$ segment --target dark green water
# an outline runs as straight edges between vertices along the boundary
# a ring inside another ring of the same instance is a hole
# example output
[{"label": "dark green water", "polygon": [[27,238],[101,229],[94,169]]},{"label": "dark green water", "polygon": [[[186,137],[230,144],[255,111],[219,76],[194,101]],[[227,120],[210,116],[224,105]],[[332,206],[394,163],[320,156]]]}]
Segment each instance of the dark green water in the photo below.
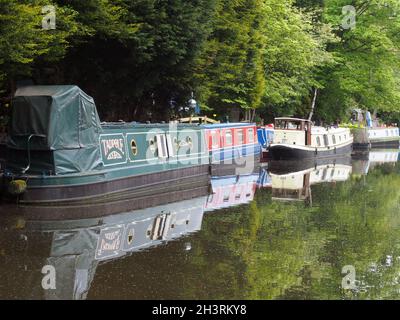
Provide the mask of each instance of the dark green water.
[{"label": "dark green water", "polygon": [[[177,205],[184,216],[192,209],[197,225],[172,237],[157,240],[142,248],[101,260],[95,257],[99,228],[70,227],[67,222],[64,229],[59,225],[52,231],[32,231],[22,217],[7,215],[2,217],[2,230],[0,238],[0,297],[8,299],[78,298],[97,299],[400,299],[400,164],[386,159],[386,164],[364,160],[353,161],[350,167],[336,167],[336,173],[324,169],[288,174],[283,185],[282,176],[269,179],[263,189],[259,183],[252,195],[252,184],[246,180],[247,191],[234,190],[233,202],[240,203],[255,198],[247,204],[231,206],[227,191],[220,202],[209,197],[200,197]],[[57,272],[56,289],[43,290],[41,283],[43,278],[42,267],[49,264],[54,265]],[[342,268],[350,265],[355,267],[355,280],[350,290],[342,287]],[[176,230],[181,226],[190,226],[189,217],[171,223]],[[133,215],[128,219],[109,222],[108,226],[139,220]],[[304,187],[299,193],[283,188],[296,185],[295,180]],[[281,198],[294,196],[299,200],[288,201]],[[214,207],[226,207],[212,211],[212,201],[216,201]],[[193,209],[199,204],[203,209],[201,213]],[[143,219],[152,212],[142,211]],[[238,198],[241,192],[245,192],[243,200]],[[319,175],[325,182],[317,181]],[[136,233],[131,238],[135,242]]]}]

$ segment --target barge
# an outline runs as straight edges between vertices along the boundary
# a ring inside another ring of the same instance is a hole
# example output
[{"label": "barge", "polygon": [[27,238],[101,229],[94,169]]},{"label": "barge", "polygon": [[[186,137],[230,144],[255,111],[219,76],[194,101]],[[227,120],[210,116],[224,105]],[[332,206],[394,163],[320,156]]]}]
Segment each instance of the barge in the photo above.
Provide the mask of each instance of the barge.
[{"label": "barge", "polygon": [[206,124],[201,126],[204,128],[207,145],[209,151],[211,164],[217,165],[220,164],[236,164],[233,162],[238,162],[237,159],[248,158],[259,159],[261,149],[258,142],[256,125],[252,123],[224,123],[222,124]]},{"label": "barge", "polygon": [[397,125],[388,126],[380,124],[379,119],[373,119],[369,111],[364,111],[356,108],[353,112],[353,120],[357,121],[359,125],[359,128],[353,128],[352,130],[354,137],[354,149],[387,148],[399,148],[400,144],[400,133],[399,129]]},{"label": "barge", "polygon": [[201,126],[184,124],[145,124],[120,122],[116,123],[101,123],[93,99],[76,86],[66,86],[29,86],[18,89],[13,100],[11,123],[6,144],[6,159],[2,186],[7,193],[18,197],[18,201],[24,203],[69,203],[95,201],[109,197],[114,199],[127,196],[133,191],[144,186],[162,187],[177,182],[183,182],[187,179],[202,179],[209,176],[209,155]]},{"label": "barge", "polygon": [[370,128],[356,128],[352,130],[354,135],[354,148],[358,149],[383,148],[399,148],[400,144],[400,133],[398,127],[372,127]]},{"label": "barge", "polygon": [[345,128],[336,128],[332,127],[328,128],[313,126],[312,121],[296,118],[275,118],[274,140],[269,149],[270,158],[272,161],[313,159],[335,157],[341,155],[350,154],[352,151],[353,137],[349,129]]}]

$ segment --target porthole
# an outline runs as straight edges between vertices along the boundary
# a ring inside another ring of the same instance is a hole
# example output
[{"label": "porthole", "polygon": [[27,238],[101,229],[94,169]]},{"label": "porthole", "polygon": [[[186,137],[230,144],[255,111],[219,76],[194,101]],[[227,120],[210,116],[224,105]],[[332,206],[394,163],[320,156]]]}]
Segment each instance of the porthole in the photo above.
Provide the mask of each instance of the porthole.
[{"label": "porthole", "polygon": [[131,141],[131,149],[133,156],[136,156],[138,152],[138,150],[136,142],[133,138]]}]

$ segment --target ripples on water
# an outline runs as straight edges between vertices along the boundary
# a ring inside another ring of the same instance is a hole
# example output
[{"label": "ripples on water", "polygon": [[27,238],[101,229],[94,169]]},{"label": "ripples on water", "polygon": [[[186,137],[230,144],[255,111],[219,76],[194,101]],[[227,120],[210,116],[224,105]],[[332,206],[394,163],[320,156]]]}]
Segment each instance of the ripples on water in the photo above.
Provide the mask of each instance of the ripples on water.
[{"label": "ripples on water", "polygon": [[[150,208],[144,208],[145,198],[136,198],[132,203],[141,204],[138,210],[101,217],[105,205],[118,209],[118,204],[105,204],[93,208],[89,206],[79,210],[90,212],[85,219],[79,219],[72,214],[80,211],[76,208],[18,208],[2,205],[0,244],[0,299],[39,299],[315,299],[400,299],[400,168],[397,151],[380,151],[353,158],[351,162],[337,161],[310,168],[303,163],[289,163],[285,165],[255,168],[253,172],[239,177],[233,175],[213,176],[209,194],[207,186],[193,188],[184,194],[172,191],[161,198],[152,198]],[[54,266],[56,274],[56,289],[44,290],[42,268],[46,265]],[[354,266],[355,275],[349,289],[342,288],[344,266]],[[66,217],[70,213],[72,219],[48,220],[59,211]],[[39,216],[46,216],[47,220],[34,220]]]}]

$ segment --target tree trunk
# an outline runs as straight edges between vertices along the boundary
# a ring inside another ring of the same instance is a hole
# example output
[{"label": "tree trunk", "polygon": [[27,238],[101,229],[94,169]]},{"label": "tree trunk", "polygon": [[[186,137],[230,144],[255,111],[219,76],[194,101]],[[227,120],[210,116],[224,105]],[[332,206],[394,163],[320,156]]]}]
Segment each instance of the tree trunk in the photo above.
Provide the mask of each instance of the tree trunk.
[{"label": "tree trunk", "polygon": [[318,93],[318,89],[316,88],[314,91],[314,95],[311,107],[311,111],[309,115],[308,120],[310,120],[310,122],[314,114],[315,106]]}]

